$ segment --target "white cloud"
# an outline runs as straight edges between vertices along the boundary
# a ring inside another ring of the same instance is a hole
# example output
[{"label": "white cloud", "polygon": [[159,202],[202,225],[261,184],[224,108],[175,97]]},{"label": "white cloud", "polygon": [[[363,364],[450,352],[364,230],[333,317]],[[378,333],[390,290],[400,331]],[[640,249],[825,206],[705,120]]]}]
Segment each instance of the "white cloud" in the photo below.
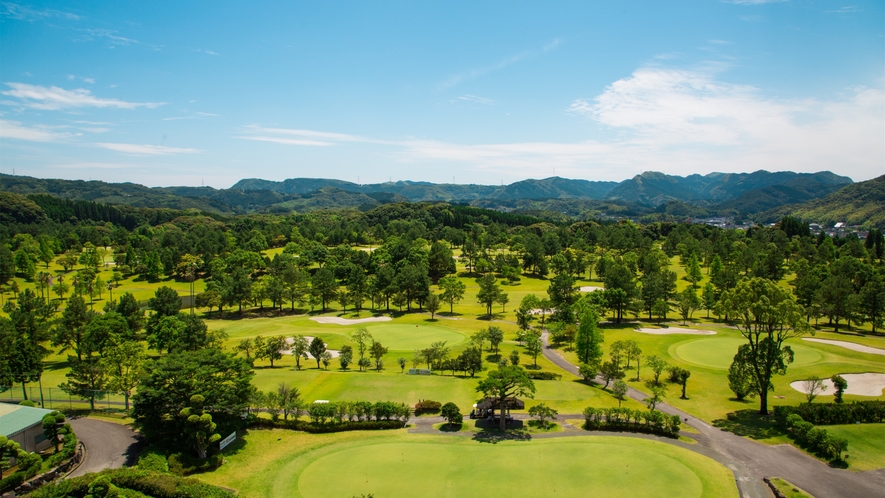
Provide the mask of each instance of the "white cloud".
[{"label": "white cloud", "polygon": [[245,134],[234,137],[241,139],[277,143],[289,145],[312,146],[319,146],[323,147],[330,146],[345,142],[378,143],[384,143],[382,141],[346,134],[299,129],[271,128],[252,125],[244,128]]},{"label": "white cloud", "polygon": [[14,19],[31,21],[36,20],[41,20],[55,18],[59,18],[71,20],[79,20],[82,18],[76,14],[50,9],[45,9],[39,10],[16,4],[3,1],[0,5],[0,17],[5,17]]},{"label": "white cloud", "polygon": [[493,105],[496,103],[494,100],[469,94],[464,95],[460,96],[455,100],[459,100],[466,101],[476,103],[484,105]]},{"label": "white cloud", "polygon": [[67,80],[72,81],[78,79],[84,82],[89,84],[93,84],[95,83],[95,79],[94,78],[86,77],[79,77],[75,75],[71,74],[67,75]]},{"label": "white cloud", "polygon": [[137,155],[161,155],[198,153],[203,151],[198,149],[188,148],[180,148],[152,145],[115,143],[95,143],[94,145],[98,147],[123,153]]},{"label": "white cloud", "polygon": [[[133,109],[141,107],[155,108],[165,104],[163,103],[138,103],[122,101],[117,99],[107,99],[94,96],[89,90],[83,89],[68,90],[54,86],[49,87],[13,82],[8,82],[4,83],[11,89],[0,93],[20,99],[16,104],[35,109],[48,110],[55,110],[87,107]],[[11,104],[5,100],[4,104]]]},{"label": "white cloud", "polygon": [[478,68],[451,75],[437,85],[437,89],[444,90],[449,89],[454,87],[465,81],[473,79],[494,71],[499,70],[518,62],[539,55],[548,53],[558,47],[563,41],[557,38],[547,43],[539,50],[535,49],[526,51],[510,56],[504,58],[492,64]]},{"label": "white cloud", "polygon": [[78,162],[76,163],[71,163],[54,165],[54,167],[64,169],[74,169],[78,170],[95,169],[122,169],[131,168],[132,164],[116,163],[88,162]]},{"label": "white cloud", "polygon": [[114,45],[124,45],[141,44],[138,40],[118,35],[116,30],[104,29],[86,29],[82,30],[84,34],[81,38],[81,40],[88,41],[92,41],[98,39],[103,39],[107,40]]},{"label": "white cloud", "polygon": [[827,13],[846,14],[862,12],[864,11],[856,6],[844,6],[840,8],[835,10],[830,10],[824,11]]},{"label": "white cloud", "polygon": [[52,131],[44,127],[31,127],[23,126],[22,123],[16,121],[0,120],[0,138],[7,139],[12,139],[41,142],[57,142],[65,140],[81,135],[67,132],[61,133]]},{"label": "white cloud", "polygon": [[743,172],[759,170],[810,172],[829,170],[861,180],[881,175],[885,169],[885,93],[881,89],[853,88],[836,100],[767,98],[760,88],[717,80],[721,66],[709,65],[702,70],[643,68],[612,84],[594,98],[575,100],[568,111],[604,127],[604,132],[575,143],[543,142],[459,144],[429,139],[379,139],[363,136],[298,129],[250,127],[238,138],[303,146],[336,146],[368,144],[378,147],[397,162],[418,164],[463,163],[479,170],[500,172],[511,177],[547,176],[554,167],[557,174],[580,178],[618,180],[649,170],[682,175],[713,172]]}]

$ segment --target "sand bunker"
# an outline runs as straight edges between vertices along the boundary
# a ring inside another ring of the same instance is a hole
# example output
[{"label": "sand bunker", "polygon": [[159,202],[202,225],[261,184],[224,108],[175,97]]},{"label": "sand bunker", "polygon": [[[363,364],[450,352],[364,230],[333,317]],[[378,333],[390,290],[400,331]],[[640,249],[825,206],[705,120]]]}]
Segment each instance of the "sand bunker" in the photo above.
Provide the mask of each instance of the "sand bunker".
[{"label": "sand bunker", "polygon": [[[332,350],[326,349],[331,355],[332,358],[336,358],[340,355],[338,350]],[[292,350],[291,348],[286,350],[282,350],[281,353],[289,355],[293,354]],[[294,342],[294,338],[290,337],[286,338],[286,342],[291,346]],[[306,340],[310,343],[315,337],[309,336],[304,336]],[[308,351],[307,356],[310,358],[316,360]]]},{"label": "sand bunker", "polygon": [[530,310],[530,314],[535,315],[543,315],[548,316],[553,314],[557,310],[553,309],[544,309],[536,308],[538,309],[534,309]]},{"label": "sand bunker", "polygon": [[716,335],[716,331],[706,330],[699,330],[676,327],[668,327],[666,328],[638,328],[633,330],[642,333],[656,335],[668,335],[672,334],[695,335]]},{"label": "sand bunker", "polygon": [[[881,373],[863,373],[861,374],[839,374],[847,381],[848,385],[845,393],[848,394],[877,397],[882,395],[885,388],[885,374]],[[833,395],[835,391],[834,385],[830,379],[823,380],[827,390],[820,394],[822,396]],[[802,380],[790,383],[790,385],[794,390],[805,393],[805,391]]]},{"label": "sand bunker", "polygon": [[600,291],[604,290],[604,287],[598,286],[583,286],[579,288],[581,292],[589,292]]},{"label": "sand bunker", "polygon": [[885,355],[885,349],[881,349],[845,341],[813,338],[803,338],[803,340],[813,342],[837,346],[856,351],[864,353],[880,355]]},{"label": "sand bunker", "polygon": [[311,317],[310,320],[323,324],[351,325],[372,322],[392,321],[392,317],[382,316],[377,317],[372,317],[357,319],[350,319],[338,317]]}]

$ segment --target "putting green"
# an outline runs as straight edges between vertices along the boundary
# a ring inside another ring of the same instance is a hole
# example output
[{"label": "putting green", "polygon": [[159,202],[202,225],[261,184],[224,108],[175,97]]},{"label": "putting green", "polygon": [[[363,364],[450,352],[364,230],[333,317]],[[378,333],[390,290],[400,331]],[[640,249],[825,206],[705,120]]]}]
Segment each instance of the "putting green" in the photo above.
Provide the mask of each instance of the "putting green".
[{"label": "putting green", "polygon": [[354,496],[371,493],[375,496],[394,497],[420,496],[435,497],[491,496],[650,496],[711,497],[738,496],[732,473],[711,459],[689,451],[663,443],[639,439],[615,437],[575,437],[492,444],[482,444],[460,438],[423,438],[409,441],[356,445],[345,445],[321,456],[305,467],[298,478],[298,490],[303,497]]},{"label": "putting green", "polygon": [[467,339],[464,335],[454,330],[438,326],[379,323],[379,324],[367,326],[367,330],[371,333],[374,339],[380,342],[392,351],[411,351],[417,348],[428,348],[432,342],[446,341],[447,346],[457,345]]},{"label": "putting green", "polygon": [[[714,369],[725,370],[729,368],[740,345],[745,344],[746,340],[735,338],[707,338],[675,344],[669,348],[670,355],[685,362],[700,366]],[[817,349],[795,344],[790,344],[794,354],[794,361],[790,366],[800,366],[812,364],[822,360],[823,356]]]}]

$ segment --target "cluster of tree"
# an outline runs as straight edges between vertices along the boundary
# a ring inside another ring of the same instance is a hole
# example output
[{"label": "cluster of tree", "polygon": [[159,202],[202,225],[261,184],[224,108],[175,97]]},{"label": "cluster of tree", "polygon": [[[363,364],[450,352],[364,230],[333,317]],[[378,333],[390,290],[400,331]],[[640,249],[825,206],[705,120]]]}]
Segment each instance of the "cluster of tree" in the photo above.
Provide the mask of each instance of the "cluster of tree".
[{"label": "cluster of tree", "polygon": [[668,415],[656,410],[634,410],[627,408],[602,408],[587,407],[583,413],[585,420],[585,430],[608,430],[656,433],[673,437],[678,437],[682,419],[677,415]]},{"label": "cluster of tree", "polygon": [[339,424],[366,421],[385,421],[396,420],[400,421],[405,425],[411,417],[412,409],[408,404],[385,401],[374,402],[360,401],[351,402],[347,401],[324,403],[312,403],[306,406],[306,413],[314,424],[324,425],[328,423],[335,423]]}]

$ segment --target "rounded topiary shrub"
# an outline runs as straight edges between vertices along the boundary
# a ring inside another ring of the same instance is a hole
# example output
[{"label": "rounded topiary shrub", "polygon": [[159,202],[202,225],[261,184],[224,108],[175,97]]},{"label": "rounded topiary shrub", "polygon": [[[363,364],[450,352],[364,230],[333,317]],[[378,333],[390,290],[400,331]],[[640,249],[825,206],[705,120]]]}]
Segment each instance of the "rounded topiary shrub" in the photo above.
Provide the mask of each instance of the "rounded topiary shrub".
[{"label": "rounded topiary shrub", "polygon": [[436,414],[440,413],[441,409],[441,403],[436,401],[428,400],[423,400],[418,402],[415,406],[414,413],[416,416],[426,414]]}]

